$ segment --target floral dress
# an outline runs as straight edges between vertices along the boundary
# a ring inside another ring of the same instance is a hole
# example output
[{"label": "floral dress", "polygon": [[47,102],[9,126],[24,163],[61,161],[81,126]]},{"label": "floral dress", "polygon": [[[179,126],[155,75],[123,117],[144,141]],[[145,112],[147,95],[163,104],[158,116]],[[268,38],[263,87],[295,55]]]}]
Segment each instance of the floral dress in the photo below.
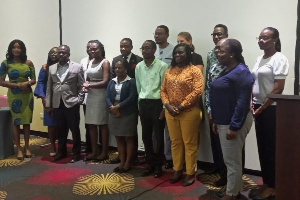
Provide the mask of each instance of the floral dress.
[{"label": "floral dress", "polygon": [[[22,91],[19,87],[13,88],[8,88],[7,97],[8,95],[8,101],[12,117],[12,121],[14,125],[18,125],[29,124],[32,122],[33,106],[34,102],[33,99],[32,88],[28,85],[30,87],[30,91]],[[0,69],[0,77],[5,79],[7,74],[9,78],[9,82],[14,83],[20,83],[25,82],[29,80],[34,80],[36,79],[35,75],[35,71],[34,67],[31,67],[24,63],[15,63],[11,61],[4,60],[1,64]]]}]

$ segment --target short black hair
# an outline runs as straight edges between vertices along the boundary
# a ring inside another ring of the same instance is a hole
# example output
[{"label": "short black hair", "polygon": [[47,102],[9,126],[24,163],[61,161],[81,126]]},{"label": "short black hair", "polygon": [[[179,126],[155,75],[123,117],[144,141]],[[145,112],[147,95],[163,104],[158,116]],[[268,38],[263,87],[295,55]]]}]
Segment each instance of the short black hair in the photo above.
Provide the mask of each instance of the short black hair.
[{"label": "short black hair", "polygon": [[8,47],[8,49],[6,55],[6,59],[10,61],[13,61],[13,56],[12,52],[13,46],[16,42],[17,43],[20,45],[21,51],[20,58],[21,62],[25,63],[27,60],[26,46],[25,45],[21,40],[17,39],[16,39],[12,41],[11,41]]},{"label": "short black hair", "polygon": [[157,28],[161,28],[165,30],[166,34],[169,34],[169,28],[167,26],[163,25],[159,25],[158,27],[157,25]]},{"label": "short black hair", "polygon": [[132,40],[129,38],[124,38],[120,41],[123,41],[124,40],[129,42],[132,47],[133,45],[132,44]]},{"label": "short black hair", "polygon": [[60,45],[59,48],[62,47],[68,48],[67,49],[70,54],[70,47],[67,45]]},{"label": "short black hair", "polygon": [[228,35],[228,29],[226,25],[222,24],[218,24],[213,28],[215,28],[219,27],[224,29],[225,34]]},{"label": "short black hair", "polygon": [[192,61],[192,48],[188,45],[184,43],[180,43],[176,45],[173,50],[172,54],[173,58],[172,59],[171,66],[174,67],[178,64],[177,63],[175,60],[175,55],[174,57],[175,51],[178,47],[184,47],[186,52],[186,58],[185,65],[190,65]]},{"label": "short black hair", "polygon": [[151,43],[152,48],[156,49],[157,47],[156,48],[156,43],[152,40],[147,40],[143,43],[147,42]]},{"label": "short black hair", "polygon": [[118,58],[115,63],[120,62],[121,62],[125,69],[127,70],[131,67],[129,67],[129,63],[128,62],[125,58],[121,57],[122,58]]}]

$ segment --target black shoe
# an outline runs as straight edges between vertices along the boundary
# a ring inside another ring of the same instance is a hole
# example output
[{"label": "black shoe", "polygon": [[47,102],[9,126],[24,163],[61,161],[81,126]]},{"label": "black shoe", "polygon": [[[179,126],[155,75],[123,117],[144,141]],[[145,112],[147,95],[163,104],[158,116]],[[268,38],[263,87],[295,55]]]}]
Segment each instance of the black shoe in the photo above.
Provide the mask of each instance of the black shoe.
[{"label": "black shoe", "polygon": [[87,162],[85,161],[92,161],[97,160],[97,156],[85,156],[83,160],[83,161]]},{"label": "black shoe", "polygon": [[71,161],[70,162],[70,163],[74,163],[80,160],[80,155],[77,155],[73,156]]},{"label": "black shoe", "polygon": [[127,168],[129,169],[125,169],[123,168],[119,169],[119,173],[126,173],[131,170],[131,167]]},{"label": "black shoe", "polygon": [[155,170],[154,169],[153,167],[149,167],[140,175],[144,177],[147,176],[149,176],[151,174],[153,174],[151,173]]},{"label": "black shoe", "polygon": [[57,154],[54,158],[53,156],[53,161],[57,161],[67,157],[67,155],[65,154]]},{"label": "black shoe", "polygon": [[222,199],[225,195],[225,193],[220,191],[218,191],[214,193],[214,196],[218,198],[218,199]]},{"label": "black shoe", "polygon": [[248,195],[249,198],[252,199],[260,195],[260,189],[258,189],[254,188],[256,189],[251,189]]},{"label": "black shoe", "polygon": [[167,160],[166,164],[165,165],[165,169],[169,169],[173,168],[173,161],[171,160]]},{"label": "black shoe", "polygon": [[[225,196],[225,192],[218,191],[220,192],[215,192],[214,195],[216,197],[220,199],[221,199]],[[237,200],[242,198],[242,196],[240,192],[239,192],[237,196],[236,197]]]},{"label": "black shoe", "polygon": [[195,175],[186,175],[186,177],[183,183],[182,182],[182,186],[184,186],[184,187],[192,185],[195,181]]},{"label": "black shoe", "polygon": [[119,157],[117,157],[109,161],[109,164],[116,164],[120,163],[120,161]]},{"label": "black shoe", "polygon": [[118,167],[117,167],[113,169],[113,172],[118,173],[120,173],[118,172],[122,169]]},{"label": "black shoe", "polygon": [[155,169],[154,174],[154,178],[158,178],[162,176],[163,172],[161,168],[157,169]]},{"label": "black shoe", "polygon": [[227,178],[221,177],[219,180],[214,183],[214,186],[218,187],[225,186],[227,183]]},{"label": "black shoe", "polygon": [[181,179],[183,171],[184,170],[180,170],[178,171],[174,171],[172,178],[168,181],[172,184],[173,184],[177,182]]}]

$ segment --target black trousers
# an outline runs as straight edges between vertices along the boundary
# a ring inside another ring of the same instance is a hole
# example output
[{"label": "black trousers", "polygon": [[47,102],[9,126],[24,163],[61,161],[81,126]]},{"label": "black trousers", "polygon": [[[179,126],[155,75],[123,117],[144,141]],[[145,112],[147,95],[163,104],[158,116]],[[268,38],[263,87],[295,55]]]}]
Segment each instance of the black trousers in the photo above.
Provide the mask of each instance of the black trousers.
[{"label": "black trousers", "polygon": [[68,108],[64,105],[63,101],[61,101],[60,104],[59,108],[54,109],[53,113],[57,126],[56,125],[57,130],[58,144],[58,153],[61,154],[66,155],[67,153],[67,147],[66,147],[68,132],[65,127],[69,127],[69,128],[72,133],[73,143],[73,147],[72,151],[74,156],[80,155],[81,145],[81,139],[79,126],[80,118],[79,110],[80,106],[78,105]]},{"label": "black trousers", "polygon": [[[146,161],[149,166],[161,168],[164,158],[164,135],[165,119],[161,120],[159,118],[161,112],[163,108],[162,103],[160,99],[156,100],[150,99],[143,99],[139,101],[139,111],[142,128],[142,138],[145,148],[146,157]],[[156,147],[155,151],[153,145],[153,137],[155,139]],[[154,137],[152,136],[153,132],[154,133]]]},{"label": "black trousers", "polygon": [[[261,168],[263,181],[268,187],[275,188],[275,156],[276,134],[276,106],[270,106],[263,110],[259,115],[255,117],[255,126],[256,132],[257,142],[259,157]],[[261,105],[255,104],[253,109],[256,109]]]},{"label": "black trousers", "polygon": [[[92,152],[91,145],[91,141],[90,137],[89,128],[88,124],[85,124],[86,134],[85,133],[86,141],[86,151],[87,153],[91,153]],[[86,113],[86,106],[87,105],[83,104],[83,110],[85,116]]]}]

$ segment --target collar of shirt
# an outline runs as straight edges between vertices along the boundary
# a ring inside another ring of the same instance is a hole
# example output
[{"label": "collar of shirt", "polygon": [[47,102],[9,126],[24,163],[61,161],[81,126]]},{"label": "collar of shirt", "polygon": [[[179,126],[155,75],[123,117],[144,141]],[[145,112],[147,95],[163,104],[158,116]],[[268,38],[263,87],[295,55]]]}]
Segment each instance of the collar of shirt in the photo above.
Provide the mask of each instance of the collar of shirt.
[{"label": "collar of shirt", "polygon": [[[127,75],[125,79],[119,83],[124,83],[126,81],[130,80],[131,78]],[[112,79],[114,82],[118,84],[118,80],[116,76],[115,78]]]},{"label": "collar of shirt", "polygon": [[144,67],[149,68],[150,68],[155,64],[157,59],[155,58],[151,64],[150,66],[147,66],[146,62],[144,61],[146,60],[143,60],[144,64]]},{"label": "collar of shirt", "polygon": [[[132,55],[132,51],[127,57],[127,61],[129,64],[130,59]],[[125,58],[124,55],[123,58]]]},{"label": "collar of shirt", "polygon": [[70,61],[70,59],[68,62],[63,65],[61,65],[58,61],[58,67],[69,67]]}]

